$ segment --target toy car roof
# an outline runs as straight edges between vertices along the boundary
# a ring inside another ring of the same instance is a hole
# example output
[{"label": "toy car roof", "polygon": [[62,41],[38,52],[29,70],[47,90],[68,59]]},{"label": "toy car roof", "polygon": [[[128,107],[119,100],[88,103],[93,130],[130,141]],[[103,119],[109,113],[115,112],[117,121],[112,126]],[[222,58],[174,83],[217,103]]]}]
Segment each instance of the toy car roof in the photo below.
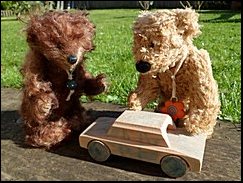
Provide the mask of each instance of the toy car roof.
[{"label": "toy car roof", "polygon": [[147,144],[157,145],[167,147],[171,146],[170,145],[167,134],[167,129],[172,129],[176,128],[170,116],[160,113],[153,113],[145,111],[135,111],[125,110],[115,121],[108,130],[107,135],[108,136],[115,138],[127,140],[136,141]]}]

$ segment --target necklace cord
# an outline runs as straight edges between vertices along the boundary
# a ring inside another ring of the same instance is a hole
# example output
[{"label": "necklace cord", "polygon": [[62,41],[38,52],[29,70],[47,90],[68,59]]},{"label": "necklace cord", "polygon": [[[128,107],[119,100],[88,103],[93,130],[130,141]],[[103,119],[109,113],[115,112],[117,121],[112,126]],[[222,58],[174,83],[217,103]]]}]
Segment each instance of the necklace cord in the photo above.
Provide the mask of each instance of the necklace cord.
[{"label": "necklace cord", "polygon": [[172,71],[168,70],[171,72],[172,86],[172,95],[170,100],[177,101],[178,101],[178,99],[176,95],[176,86],[175,77],[177,73],[181,67],[183,63],[186,59],[186,56],[187,58],[189,52],[188,49],[187,50],[184,46],[182,49],[182,51],[183,55],[175,69],[175,71],[173,74]]},{"label": "necklace cord", "polygon": [[[74,90],[70,90],[68,95],[66,99],[66,101],[69,101],[71,97],[74,92]],[[74,79],[73,78],[72,71],[67,71],[69,81],[70,80]]]}]

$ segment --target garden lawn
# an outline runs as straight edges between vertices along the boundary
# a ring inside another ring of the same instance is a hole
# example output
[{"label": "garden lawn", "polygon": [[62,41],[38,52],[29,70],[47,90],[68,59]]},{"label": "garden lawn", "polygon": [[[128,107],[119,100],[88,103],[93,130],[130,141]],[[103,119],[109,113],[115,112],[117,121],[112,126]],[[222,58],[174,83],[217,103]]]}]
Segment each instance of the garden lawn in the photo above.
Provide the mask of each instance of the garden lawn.
[{"label": "garden lawn", "polygon": [[[126,105],[128,93],[136,87],[138,77],[138,73],[136,72],[132,53],[132,25],[140,10],[132,9],[117,9],[113,10],[90,10],[90,18],[96,26],[96,36],[94,42],[97,48],[92,52],[87,54],[86,67],[92,74],[96,75],[100,73],[106,73],[109,84],[110,83],[108,92],[95,97],[94,99],[99,101]],[[199,11],[202,35],[193,41],[197,47],[206,49],[209,53],[212,61],[214,76],[218,83],[221,103],[221,110],[220,119],[226,119],[239,124],[241,120],[241,16],[240,12],[220,11]],[[7,87],[20,88],[22,84],[22,80],[19,69],[23,61],[28,48],[22,31],[24,24],[17,21],[7,21],[5,20],[1,22],[1,87]],[[154,101],[147,106],[152,107],[157,104]],[[80,97],[83,102],[87,101],[87,97]]]}]

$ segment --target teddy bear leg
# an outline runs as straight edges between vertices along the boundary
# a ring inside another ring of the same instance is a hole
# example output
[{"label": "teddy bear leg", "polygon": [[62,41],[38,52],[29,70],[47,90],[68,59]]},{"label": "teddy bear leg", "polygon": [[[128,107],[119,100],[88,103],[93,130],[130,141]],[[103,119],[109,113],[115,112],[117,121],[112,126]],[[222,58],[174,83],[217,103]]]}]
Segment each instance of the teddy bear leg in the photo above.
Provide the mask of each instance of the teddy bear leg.
[{"label": "teddy bear leg", "polygon": [[[52,113],[53,109],[57,108],[59,104],[57,99],[53,91],[46,91],[40,88],[37,89],[32,87],[25,87],[24,94],[20,112],[24,122],[24,127],[26,134],[26,143],[32,146],[39,147],[44,147],[48,149],[52,146],[58,143],[68,136],[71,130],[66,120],[62,119],[51,121],[50,118],[52,118]],[[42,84],[44,83],[39,83]]]},{"label": "teddy bear leg", "polygon": [[54,146],[58,144],[68,137],[69,136],[71,131],[70,126],[64,118],[61,118],[60,120],[52,122],[46,122],[37,126],[33,127],[26,127],[26,137],[25,139],[27,144],[36,147],[43,147],[47,149],[49,149]]},{"label": "teddy bear leg", "polygon": [[211,138],[214,130],[214,126],[216,125],[217,112],[217,108],[204,108],[206,109],[200,108],[195,108],[190,107],[190,111],[187,117],[185,118],[184,123],[186,130],[192,134],[199,134],[204,133],[206,134],[208,139]]},{"label": "teddy bear leg", "polygon": [[68,121],[71,126],[72,130],[80,132],[82,130],[83,130],[90,125],[91,121],[90,117],[87,114],[87,112],[84,107],[82,107],[79,101],[76,101],[72,107],[69,112],[70,116],[68,116]]},{"label": "teddy bear leg", "polygon": [[23,100],[21,105],[21,109],[20,112],[23,119],[26,123],[32,123],[32,121],[36,121],[33,123],[41,124],[47,120],[51,115],[52,114],[52,110],[58,107],[58,101],[54,93],[55,92],[50,92],[46,93],[46,92],[39,93],[34,96],[31,96],[29,97],[27,90],[24,94]]}]

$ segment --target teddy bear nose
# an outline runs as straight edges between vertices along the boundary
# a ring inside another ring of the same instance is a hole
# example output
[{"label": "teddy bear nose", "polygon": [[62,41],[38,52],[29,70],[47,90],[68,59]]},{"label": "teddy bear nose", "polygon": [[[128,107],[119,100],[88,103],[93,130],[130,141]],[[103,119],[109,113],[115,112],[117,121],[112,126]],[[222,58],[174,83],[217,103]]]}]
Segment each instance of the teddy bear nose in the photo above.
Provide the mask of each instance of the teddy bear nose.
[{"label": "teddy bear nose", "polygon": [[69,55],[68,58],[68,62],[72,64],[76,63],[77,61],[77,57],[74,55]]},{"label": "teddy bear nose", "polygon": [[144,73],[148,72],[151,68],[151,64],[145,61],[142,61],[142,60],[136,63],[136,70],[139,72]]}]

